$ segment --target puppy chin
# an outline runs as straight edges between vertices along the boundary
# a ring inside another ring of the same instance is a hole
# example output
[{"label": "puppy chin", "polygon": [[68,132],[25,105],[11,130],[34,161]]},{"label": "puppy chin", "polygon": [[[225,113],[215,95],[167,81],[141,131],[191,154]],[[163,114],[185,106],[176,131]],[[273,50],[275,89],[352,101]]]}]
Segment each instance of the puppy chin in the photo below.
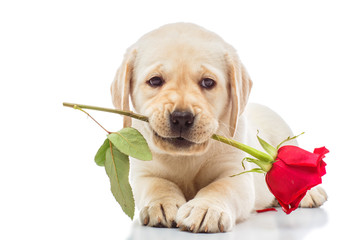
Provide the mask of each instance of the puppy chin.
[{"label": "puppy chin", "polygon": [[210,139],[200,143],[196,143],[183,138],[165,138],[160,136],[154,132],[153,133],[151,139],[151,144],[154,150],[160,153],[165,154],[173,154],[186,156],[189,155],[198,155],[202,154],[208,150],[209,142]]}]

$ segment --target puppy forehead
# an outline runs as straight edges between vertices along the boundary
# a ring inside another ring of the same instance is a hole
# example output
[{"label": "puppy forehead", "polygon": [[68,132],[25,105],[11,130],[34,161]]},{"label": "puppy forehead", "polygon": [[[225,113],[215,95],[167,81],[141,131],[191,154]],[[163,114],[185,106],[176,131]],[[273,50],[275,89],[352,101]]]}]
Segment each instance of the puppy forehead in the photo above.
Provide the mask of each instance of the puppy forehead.
[{"label": "puppy forehead", "polygon": [[223,50],[218,48],[220,47],[212,44],[199,44],[195,41],[193,42],[187,39],[186,41],[172,41],[160,42],[154,46],[143,46],[139,48],[139,58],[138,64],[141,65],[148,66],[156,64],[158,62],[172,64],[172,65],[188,63],[197,65],[202,64],[214,65],[215,66],[223,65],[225,58],[225,54]]},{"label": "puppy forehead", "polygon": [[226,71],[225,56],[224,52],[210,47],[205,49],[204,46],[196,48],[190,44],[169,43],[167,44],[160,44],[155,47],[147,47],[139,50],[139,58],[137,59],[135,68],[137,69],[136,73],[138,74],[137,79],[142,80],[151,78],[154,75],[161,75],[166,78],[171,79],[176,78],[176,75],[183,76],[187,75],[187,77],[195,79],[202,77],[207,77],[219,79],[225,77]]}]

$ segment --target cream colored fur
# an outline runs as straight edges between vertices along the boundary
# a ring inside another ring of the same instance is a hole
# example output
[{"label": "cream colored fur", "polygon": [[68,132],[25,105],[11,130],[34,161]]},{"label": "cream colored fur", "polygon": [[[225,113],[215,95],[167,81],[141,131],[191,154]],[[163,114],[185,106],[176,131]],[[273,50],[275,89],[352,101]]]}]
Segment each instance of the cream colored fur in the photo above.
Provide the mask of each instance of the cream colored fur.
[{"label": "cream colored fur", "polygon": [[[209,232],[230,231],[237,222],[247,219],[254,210],[272,206],[274,198],[267,188],[263,174],[246,174],[236,177],[228,177],[242,171],[241,162],[246,155],[237,149],[211,139],[211,134],[216,133],[230,137],[256,148],[261,149],[255,137],[258,129],[262,137],[275,145],[292,134],[291,130],[279,116],[267,107],[255,104],[246,104],[252,83],[244,67],[238,58],[235,49],[215,34],[193,24],[179,23],[166,25],[145,35],[141,39],[128,49],[123,62],[117,73],[111,89],[114,104],[117,108],[129,110],[129,96],[136,112],[149,116],[149,123],[133,121],[132,126],[138,129],[145,136],[153,153],[153,160],[148,162],[131,159],[131,178],[136,204],[140,211],[140,220],[144,225],[173,227],[178,226],[193,232]],[[177,109],[192,112],[196,117],[191,131],[182,137],[194,143],[186,148],[173,146],[167,139],[174,137],[170,131],[169,114]],[[302,207],[320,206],[326,199],[326,194],[321,188],[310,191],[301,203]],[[216,80],[216,86],[212,89],[202,89],[198,83],[205,78],[210,78]],[[161,87],[152,87],[146,82],[153,77],[161,77],[165,81]],[[124,126],[131,126],[131,119],[125,119]],[[247,165],[247,169],[253,168]]]}]

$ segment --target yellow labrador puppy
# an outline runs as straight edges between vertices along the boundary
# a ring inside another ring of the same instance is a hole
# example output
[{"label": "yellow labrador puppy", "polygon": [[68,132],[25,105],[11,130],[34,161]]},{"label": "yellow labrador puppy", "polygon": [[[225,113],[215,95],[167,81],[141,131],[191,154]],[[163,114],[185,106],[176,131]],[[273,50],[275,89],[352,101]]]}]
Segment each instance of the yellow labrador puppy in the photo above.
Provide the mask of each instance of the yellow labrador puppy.
[{"label": "yellow labrador puppy", "polygon": [[[123,63],[117,73],[111,88],[113,103],[116,108],[128,110],[130,98],[135,111],[149,117],[149,124],[134,120],[132,125],[144,135],[153,153],[153,160],[148,162],[132,159],[131,164],[131,178],[136,204],[140,211],[140,220],[144,225],[153,226],[178,227],[195,232],[221,232],[231,230],[236,223],[249,217],[252,211],[269,207],[274,203],[274,198],[267,188],[263,174],[246,174],[236,177],[229,176],[243,171],[241,161],[246,155],[237,149],[211,139],[211,134],[216,133],[230,137],[254,147],[261,149],[256,139],[257,129],[265,139],[275,145],[292,134],[286,123],[277,115],[269,109],[260,105],[246,104],[252,83],[246,70],[238,58],[235,49],[214,33],[193,24],[185,23],[177,23],[164,26],[145,35],[127,50]],[[319,206],[326,201],[326,193],[319,188],[311,190],[301,203],[303,207]],[[125,126],[131,126],[131,119],[127,118],[123,120]]]}]

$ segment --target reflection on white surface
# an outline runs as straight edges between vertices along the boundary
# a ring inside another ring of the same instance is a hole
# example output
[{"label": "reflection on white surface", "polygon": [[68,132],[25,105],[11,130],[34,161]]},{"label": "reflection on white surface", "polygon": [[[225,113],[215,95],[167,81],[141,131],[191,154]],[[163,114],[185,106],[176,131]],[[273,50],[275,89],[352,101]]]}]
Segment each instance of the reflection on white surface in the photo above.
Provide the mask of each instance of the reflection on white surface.
[{"label": "reflection on white surface", "polygon": [[157,228],[140,226],[139,221],[134,221],[131,233],[127,240],[160,239],[166,240],[201,239],[223,239],[227,240],[244,239],[262,239],[273,240],[277,239],[292,240],[298,240],[303,239],[312,231],[323,227],[328,221],[328,216],[326,210],[321,208],[315,209],[299,209],[289,215],[287,215],[278,208],[278,212],[270,212],[255,214],[249,219],[247,221],[237,224],[232,231],[227,233],[205,234],[202,233],[198,234],[183,232],[178,229]]}]

